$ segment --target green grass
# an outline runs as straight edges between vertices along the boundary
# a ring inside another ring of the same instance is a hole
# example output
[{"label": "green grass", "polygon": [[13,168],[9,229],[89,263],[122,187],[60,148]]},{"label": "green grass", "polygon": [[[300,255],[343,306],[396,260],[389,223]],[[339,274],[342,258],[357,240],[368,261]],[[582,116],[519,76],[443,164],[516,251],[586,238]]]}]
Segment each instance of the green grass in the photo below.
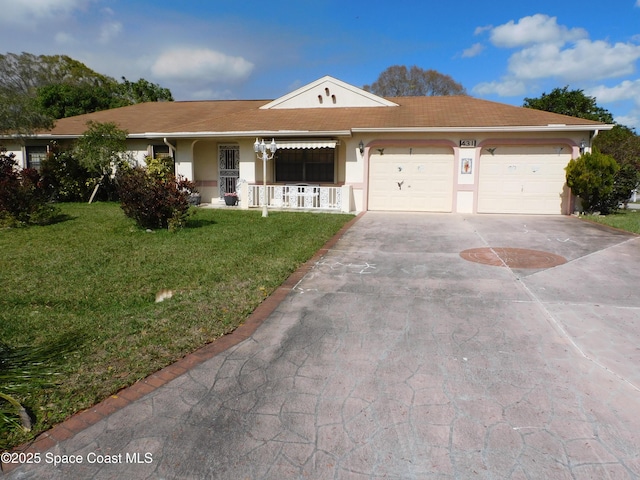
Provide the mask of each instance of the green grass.
[{"label": "green grass", "polygon": [[[126,218],[117,204],[61,204],[66,220],[49,226],[0,230],[0,340],[13,347],[74,344],[71,352],[62,351],[54,367],[60,373],[54,388],[34,387],[22,400],[35,414],[37,420],[30,434],[14,433],[0,442],[15,446],[78,411],[84,409],[236,328],[292,272],[309,258],[353,216],[331,214],[272,212],[266,219],[257,211],[198,209],[186,228],[174,233],[164,231],[144,232]],[[164,288],[174,290],[174,298],[155,304],[155,293]]]},{"label": "green grass", "polygon": [[587,219],[599,223],[623,230],[635,233],[640,234],[640,210],[620,210],[616,213],[607,215],[588,215],[584,217]]}]

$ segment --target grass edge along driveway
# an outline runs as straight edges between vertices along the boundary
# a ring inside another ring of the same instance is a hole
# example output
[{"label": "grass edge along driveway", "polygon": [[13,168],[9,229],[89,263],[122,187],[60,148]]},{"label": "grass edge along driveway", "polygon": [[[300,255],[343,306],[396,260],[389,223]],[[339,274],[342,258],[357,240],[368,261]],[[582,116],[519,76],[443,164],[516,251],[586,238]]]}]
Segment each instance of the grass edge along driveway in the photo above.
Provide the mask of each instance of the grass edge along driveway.
[{"label": "grass edge along driveway", "polygon": [[[132,384],[204,345],[232,331],[297,268],[316,253],[353,215],[294,212],[271,212],[268,218],[261,218],[261,212],[235,209],[197,209],[186,228],[175,233],[164,231],[144,232],[126,218],[117,204],[61,204],[65,220],[50,226],[0,230],[0,333],[2,341],[12,346],[47,346],[59,349],[50,387],[28,389],[20,398],[37,419],[31,432],[0,432],[0,448],[7,448],[26,441],[80,410],[88,408],[122,388]],[[160,303],[155,303],[156,293],[163,289],[170,289],[174,296]]]}]

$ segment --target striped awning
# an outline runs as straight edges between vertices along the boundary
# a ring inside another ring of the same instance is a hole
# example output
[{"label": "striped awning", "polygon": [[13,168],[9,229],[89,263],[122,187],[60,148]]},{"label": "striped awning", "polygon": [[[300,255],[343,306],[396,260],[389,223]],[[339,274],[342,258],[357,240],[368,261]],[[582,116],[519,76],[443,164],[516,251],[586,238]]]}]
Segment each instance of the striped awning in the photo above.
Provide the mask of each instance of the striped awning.
[{"label": "striped awning", "polygon": [[277,147],[279,149],[307,149],[330,148],[335,148],[337,144],[337,140],[311,140],[309,141],[276,141]]}]

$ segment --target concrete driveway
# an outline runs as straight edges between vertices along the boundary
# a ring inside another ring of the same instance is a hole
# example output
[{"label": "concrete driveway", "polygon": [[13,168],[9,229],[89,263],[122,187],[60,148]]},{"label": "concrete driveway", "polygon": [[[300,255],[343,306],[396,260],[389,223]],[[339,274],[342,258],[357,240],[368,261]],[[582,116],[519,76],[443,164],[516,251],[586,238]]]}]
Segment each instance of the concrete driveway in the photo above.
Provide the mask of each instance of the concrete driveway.
[{"label": "concrete driveway", "polygon": [[[39,465],[22,466],[9,473],[8,478],[323,479],[576,479],[640,479],[640,238],[566,217],[369,213],[365,215],[325,254],[250,337],[49,449],[47,455],[78,455],[83,464],[54,466],[43,457]],[[460,252],[488,247],[516,249],[535,264],[545,252],[565,258],[567,262],[554,267],[524,268],[488,265],[463,259]]]}]

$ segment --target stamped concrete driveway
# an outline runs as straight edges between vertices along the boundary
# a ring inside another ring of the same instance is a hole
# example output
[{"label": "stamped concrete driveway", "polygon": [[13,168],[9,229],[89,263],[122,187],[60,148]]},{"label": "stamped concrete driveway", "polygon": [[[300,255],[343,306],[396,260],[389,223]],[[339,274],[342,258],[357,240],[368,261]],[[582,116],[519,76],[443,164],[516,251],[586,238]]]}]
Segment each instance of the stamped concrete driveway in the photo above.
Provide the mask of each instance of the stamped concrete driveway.
[{"label": "stamped concrete driveway", "polygon": [[[53,448],[52,453],[82,455],[83,465],[20,467],[9,474],[11,478],[354,479],[506,479],[640,479],[640,238],[566,217],[478,216],[370,213],[365,214],[317,263],[251,337]],[[465,260],[459,253],[484,247],[534,250],[562,256],[567,262],[554,267],[524,268],[488,265]],[[91,452],[114,455],[135,452],[153,456],[149,464],[87,464]]]}]

